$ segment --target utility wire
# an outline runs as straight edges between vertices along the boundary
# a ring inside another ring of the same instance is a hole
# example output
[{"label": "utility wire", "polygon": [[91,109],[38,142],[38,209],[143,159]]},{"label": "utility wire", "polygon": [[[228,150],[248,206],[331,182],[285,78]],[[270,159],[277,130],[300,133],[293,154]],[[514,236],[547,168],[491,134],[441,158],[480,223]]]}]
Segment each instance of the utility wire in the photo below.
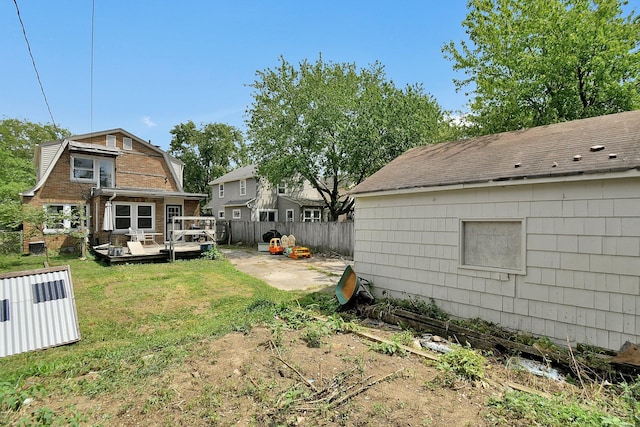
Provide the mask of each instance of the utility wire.
[{"label": "utility wire", "polygon": [[93,133],[93,76],[94,54],[94,43],[95,9],[95,0],[92,0],[91,28],[91,38],[90,61],[90,132]]},{"label": "utility wire", "polygon": [[37,79],[48,111],[55,131],[57,134],[59,131],[52,114],[51,109],[46,96],[35,61],[34,57],[31,50],[30,44],[28,40],[25,28],[23,23],[18,5],[16,0],[14,0],[14,4],[16,9],[17,14],[22,30],[27,47]]}]

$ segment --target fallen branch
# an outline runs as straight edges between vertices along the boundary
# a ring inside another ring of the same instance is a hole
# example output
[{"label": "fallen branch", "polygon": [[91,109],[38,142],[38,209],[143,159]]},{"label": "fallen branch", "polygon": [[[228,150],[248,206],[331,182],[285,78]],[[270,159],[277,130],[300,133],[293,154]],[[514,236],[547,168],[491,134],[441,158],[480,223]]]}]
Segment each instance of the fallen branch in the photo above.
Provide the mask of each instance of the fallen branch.
[{"label": "fallen branch", "polygon": [[334,408],[338,406],[361,393],[376,384],[386,380],[395,376],[399,373],[405,369],[400,369],[396,371],[367,384],[359,389],[336,400],[330,403],[329,408]]},{"label": "fallen branch", "polygon": [[274,341],[270,340],[271,347],[277,352],[277,356],[273,356],[277,359],[282,363],[288,367],[298,375],[313,391],[317,393],[317,390],[313,383],[311,382],[301,374],[298,370],[283,359],[278,348],[273,342]]}]

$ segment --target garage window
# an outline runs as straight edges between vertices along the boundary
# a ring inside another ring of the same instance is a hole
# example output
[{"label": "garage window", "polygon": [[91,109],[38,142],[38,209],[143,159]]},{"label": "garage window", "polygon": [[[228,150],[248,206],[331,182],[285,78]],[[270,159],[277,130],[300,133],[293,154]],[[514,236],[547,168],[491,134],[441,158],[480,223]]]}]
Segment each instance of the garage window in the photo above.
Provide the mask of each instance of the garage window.
[{"label": "garage window", "polygon": [[460,267],[477,269],[525,274],[525,223],[523,219],[511,219],[489,220],[484,219],[480,220],[460,220]]}]

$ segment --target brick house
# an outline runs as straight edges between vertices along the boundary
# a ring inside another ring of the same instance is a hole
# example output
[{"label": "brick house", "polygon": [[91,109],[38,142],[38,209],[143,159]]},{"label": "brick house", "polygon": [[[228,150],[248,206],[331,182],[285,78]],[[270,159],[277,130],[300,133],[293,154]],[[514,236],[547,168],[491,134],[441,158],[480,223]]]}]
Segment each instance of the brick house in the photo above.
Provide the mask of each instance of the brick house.
[{"label": "brick house", "polygon": [[219,220],[262,222],[319,222],[326,221],[326,209],[323,201],[316,190],[306,181],[302,184],[294,188],[284,184],[274,187],[256,175],[256,165],[249,165],[237,169],[214,180],[209,183],[212,189],[210,201],[203,209],[207,209]]},{"label": "brick house", "polygon": [[[84,224],[68,222],[45,225],[45,234],[50,233],[46,242],[50,249],[76,248],[79,241],[64,231],[87,227],[91,245],[109,243],[125,246],[130,228],[159,234],[166,239],[169,231],[166,225],[172,217],[199,215],[199,201],[206,198],[206,194],[185,193],[183,189],[183,163],[152,144],[122,129],[115,129],[81,135],[75,135],[65,139],[41,143],[35,148],[36,186],[22,193],[22,204],[47,209],[51,212],[84,212]],[[109,201],[111,205],[113,231],[104,230],[105,205]],[[29,241],[25,239],[23,251],[28,251]],[[25,235],[29,235],[29,224],[24,224]],[[41,240],[36,235],[29,240]]]},{"label": "brick house", "polygon": [[354,261],[356,272],[372,282],[378,296],[431,298],[442,308],[458,318],[479,318],[507,327],[549,337],[560,343],[584,343],[616,350],[626,341],[640,343],[640,149],[640,110],[415,148],[398,157],[352,190],[356,205]]}]

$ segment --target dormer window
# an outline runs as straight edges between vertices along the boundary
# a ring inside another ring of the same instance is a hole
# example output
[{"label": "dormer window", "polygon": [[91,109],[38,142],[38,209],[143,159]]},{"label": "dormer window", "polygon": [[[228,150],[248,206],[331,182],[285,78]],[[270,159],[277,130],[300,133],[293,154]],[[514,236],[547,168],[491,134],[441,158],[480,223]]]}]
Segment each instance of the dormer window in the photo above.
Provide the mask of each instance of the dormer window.
[{"label": "dormer window", "polygon": [[277,187],[277,194],[281,195],[285,195],[287,190],[287,186],[285,182],[281,182]]}]

